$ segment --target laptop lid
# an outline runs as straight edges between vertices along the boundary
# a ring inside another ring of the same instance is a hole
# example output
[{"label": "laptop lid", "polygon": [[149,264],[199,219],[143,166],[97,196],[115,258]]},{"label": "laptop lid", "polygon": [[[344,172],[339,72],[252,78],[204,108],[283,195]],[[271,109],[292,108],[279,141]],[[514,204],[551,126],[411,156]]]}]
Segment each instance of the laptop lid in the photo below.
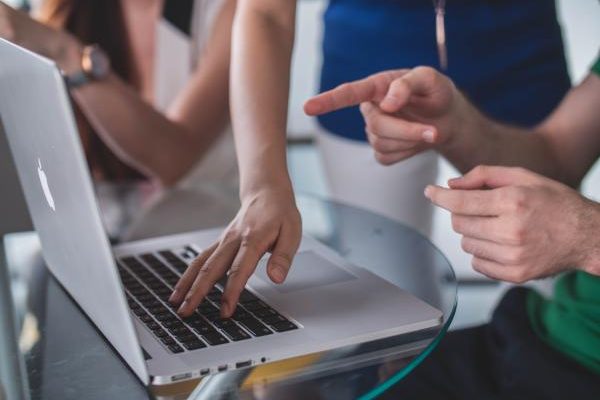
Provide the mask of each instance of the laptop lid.
[{"label": "laptop lid", "polygon": [[0,38],[0,119],[3,125],[35,229],[39,235],[45,260],[51,271],[146,385],[149,380],[145,362],[140,348],[114,261],[113,255],[102,224],[91,180],[64,83],[58,69],[53,62],[8,42]]}]

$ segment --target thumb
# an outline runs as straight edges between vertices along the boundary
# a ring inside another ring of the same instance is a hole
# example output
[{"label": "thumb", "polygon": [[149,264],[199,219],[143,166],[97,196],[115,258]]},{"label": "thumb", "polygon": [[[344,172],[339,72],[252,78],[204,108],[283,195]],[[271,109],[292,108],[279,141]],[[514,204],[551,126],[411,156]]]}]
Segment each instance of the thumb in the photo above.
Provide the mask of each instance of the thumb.
[{"label": "thumb", "polygon": [[286,229],[284,225],[280,231],[280,233],[276,243],[271,252],[267,265],[267,272],[269,276],[274,283],[283,283],[291,267],[294,256],[299,246],[299,237],[290,230]]},{"label": "thumb", "polygon": [[380,107],[386,112],[393,113],[398,111],[407,104],[411,97],[415,95],[422,96],[426,96],[436,92],[440,89],[439,87],[442,81],[440,80],[441,74],[434,69],[429,67],[417,67],[395,79],[390,85],[386,95],[380,103]]}]

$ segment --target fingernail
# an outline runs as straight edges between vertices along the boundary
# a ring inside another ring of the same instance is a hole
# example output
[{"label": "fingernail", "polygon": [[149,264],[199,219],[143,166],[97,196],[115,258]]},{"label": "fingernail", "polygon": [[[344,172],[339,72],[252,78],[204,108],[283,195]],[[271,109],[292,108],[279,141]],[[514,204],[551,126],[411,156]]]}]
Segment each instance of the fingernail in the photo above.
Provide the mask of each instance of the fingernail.
[{"label": "fingernail", "polygon": [[398,99],[395,97],[391,95],[387,95],[382,102],[382,105],[384,102],[386,106],[394,107],[398,107],[400,105]]},{"label": "fingernail", "polygon": [[179,300],[180,294],[181,294],[179,290],[175,289],[172,293],[170,297],[169,298],[169,302],[172,303],[177,303],[180,299]]},{"label": "fingernail", "polygon": [[282,282],[285,278],[285,272],[282,267],[275,267],[272,271],[272,275],[275,280],[279,283]]},{"label": "fingernail", "polygon": [[230,308],[228,303],[224,301],[221,304],[220,311],[221,317],[226,318],[230,316]]},{"label": "fingernail", "polygon": [[424,196],[429,199],[430,199],[432,194],[433,188],[431,185],[427,185],[424,191]]},{"label": "fingernail", "polygon": [[428,129],[423,132],[422,137],[424,141],[430,143],[434,143],[435,139],[435,133],[432,129]]},{"label": "fingernail", "polygon": [[189,303],[187,300],[185,300],[178,309],[177,312],[180,315],[182,315],[187,307]]}]

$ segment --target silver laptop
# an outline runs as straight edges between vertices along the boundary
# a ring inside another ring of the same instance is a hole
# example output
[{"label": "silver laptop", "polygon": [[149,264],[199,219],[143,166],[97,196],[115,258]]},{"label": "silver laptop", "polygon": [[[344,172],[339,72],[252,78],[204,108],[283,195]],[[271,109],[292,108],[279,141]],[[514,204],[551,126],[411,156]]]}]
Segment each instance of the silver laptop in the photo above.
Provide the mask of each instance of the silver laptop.
[{"label": "silver laptop", "polygon": [[287,280],[283,285],[272,284],[265,273],[265,260],[261,261],[241,296],[235,316],[228,320],[220,320],[218,310],[222,287],[218,283],[190,319],[181,320],[167,301],[174,285],[193,258],[217,238],[221,230],[208,230],[129,243],[111,247],[101,221],[92,184],[63,79],[55,63],[0,39],[0,114],[34,225],[41,239],[44,257],[50,270],[144,383],[159,385],[268,362],[439,326],[442,318],[441,312],[366,270],[349,264],[334,252],[310,237],[304,237]]}]

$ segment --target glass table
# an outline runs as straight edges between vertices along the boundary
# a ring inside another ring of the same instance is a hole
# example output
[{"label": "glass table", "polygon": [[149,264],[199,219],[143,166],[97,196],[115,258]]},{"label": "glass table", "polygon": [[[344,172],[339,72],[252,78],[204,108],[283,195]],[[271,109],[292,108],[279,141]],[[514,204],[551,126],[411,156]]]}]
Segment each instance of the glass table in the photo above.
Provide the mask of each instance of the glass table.
[{"label": "glass table", "polygon": [[[299,195],[297,200],[303,219],[304,231],[333,249],[351,263],[369,270],[444,312],[442,324],[436,328],[249,368],[221,373],[199,380],[159,387],[144,387],[73,301],[45,268],[38,241],[34,232],[5,235],[0,280],[0,350],[3,355],[0,364],[5,392],[25,398],[40,399],[146,399],[295,399],[373,399],[398,383],[426,357],[443,337],[452,320],[456,306],[456,280],[451,266],[441,252],[415,230],[376,214],[350,206],[310,196]],[[225,225],[235,213],[237,205],[228,194],[219,189],[176,189],[156,196],[140,196],[140,190],[133,191],[134,196],[127,195],[128,191],[117,190],[117,201],[100,202],[105,215],[112,215],[106,204],[127,204],[130,209],[106,224],[113,237],[117,231],[122,241]]]}]

